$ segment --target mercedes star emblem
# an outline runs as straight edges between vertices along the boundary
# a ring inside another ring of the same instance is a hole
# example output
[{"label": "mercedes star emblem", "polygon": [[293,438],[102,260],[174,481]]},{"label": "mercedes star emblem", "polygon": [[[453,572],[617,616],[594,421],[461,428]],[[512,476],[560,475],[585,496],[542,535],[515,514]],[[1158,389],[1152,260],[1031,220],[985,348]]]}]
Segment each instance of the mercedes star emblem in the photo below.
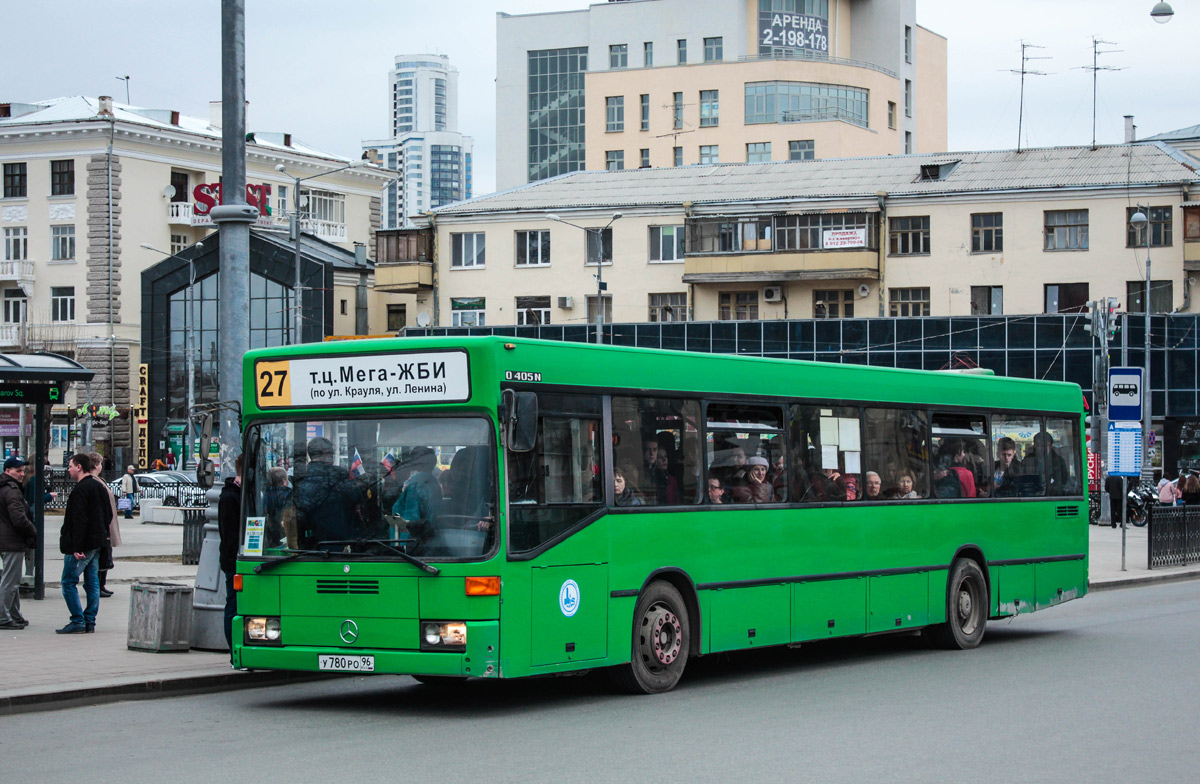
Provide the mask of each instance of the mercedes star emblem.
[{"label": "mercedes star emblem", "polygon": [[357,640],[359,633],[357,624],[352,620],[348,619],[342,622],[340,629],[340,636],[343,641],[347,643],[353,643]]}]

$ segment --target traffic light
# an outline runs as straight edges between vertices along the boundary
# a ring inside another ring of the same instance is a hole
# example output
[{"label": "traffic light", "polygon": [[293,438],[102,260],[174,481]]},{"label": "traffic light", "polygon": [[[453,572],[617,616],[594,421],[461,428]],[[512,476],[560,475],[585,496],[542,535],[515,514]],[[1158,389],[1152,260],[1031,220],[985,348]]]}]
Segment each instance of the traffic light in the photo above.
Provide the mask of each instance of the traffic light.
[{"label": "traffic light", "polygon": [[1083,327],[1087,334],[1097,334],[1095,321],[1098,310],[1098,303],[1095,301],[1087,301],[1087,311],[1082,313]]},{"label": "traffic light", "polygon": [[1119,304],[1115,298],[1109,296],[1104,303],[1105,311],[1105,322],[1110,340],[1115,337],[1119,330],[1119,323],[1116,314]]}]

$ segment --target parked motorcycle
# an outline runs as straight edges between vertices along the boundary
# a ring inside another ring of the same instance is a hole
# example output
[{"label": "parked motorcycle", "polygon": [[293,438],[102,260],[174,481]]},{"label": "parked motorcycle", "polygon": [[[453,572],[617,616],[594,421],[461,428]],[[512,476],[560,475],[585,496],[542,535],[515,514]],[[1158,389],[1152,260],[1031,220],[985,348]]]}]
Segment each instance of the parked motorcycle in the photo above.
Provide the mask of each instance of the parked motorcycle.
[{"label": "parked motorcycle", "polygon": [[1143,527],[1147,524],[1150,508],[1157,503],[1157,493],[1153,487],[1145,483],[1141,483],[1131,488],[1127,494],[1126,518],[1134,527]]}]

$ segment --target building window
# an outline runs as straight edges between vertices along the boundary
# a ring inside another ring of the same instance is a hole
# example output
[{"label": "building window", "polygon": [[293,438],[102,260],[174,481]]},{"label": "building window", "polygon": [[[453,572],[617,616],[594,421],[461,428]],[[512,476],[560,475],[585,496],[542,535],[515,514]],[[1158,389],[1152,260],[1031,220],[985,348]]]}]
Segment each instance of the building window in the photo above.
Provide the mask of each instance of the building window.
[{"label": "building window", "polygon": [[650,168],[650,150],[647,148],[640,148],[640,168]]},{"label": "building window", "polygon": [[677,293],[649,293],[649,303],[648,322],[679,322],[688,320],[687,307],[687,295],[683,292]]},{"label": "building window", "polygon": [[719,163],[719,145],[705,145],[700,147],[700,164],[715,164]]},{"label": "building window", "polygon": [[852,318],[854,314],[854,290],[813,290],[813,318]]},{"label": "building window", "polygon": [[687,43],[686,39],[677,39],[677,60],[678,64],[687,64]]},{"label": "building window", "polygon": [[451,233],[452,251],[451,268],[471,268],[484,266],[485,260],[485,233]]},{"label": "building window", "polygon": [[624,130],[624,96],[606,97],[606,132],[619,132]]},{"label": "building window", "polygon": [[913,100],[912,85],[912,81],[907,79],[904,82],[904,91],[903,95],[904,107],[904,112],[906,117],[912,117]]},{"label": "building window", "polygon": [[971,215],[972,241],[972,252],[978,253],[985,252],[998,252],[1003,251],[1003,213],[977,213]]},{"label": "building window", "polygon": [[650,115],[650,98],[649,94],[640,94],[640,130],[645,131],[649,131]]},{"label": "building window", "polygon": [[673,165],[677,167],[683,165],[683,148],[678,146],[673,147]]},{"label": "building window", "polygon": [[673,129],[681,129],[683,126],[683,92],[675,92],[673,95]]},{"label": "building window", "polygon": [[4,296],[3,322],[9,324],[16,324],[25,323],[27,315],[28,300],[20,289],[5,289]]},{"label": "building window", "polygon": [[[1152,280],[1150,301],[1151,313],[1170,313],[1174,310],[1173,301],[1173,282],[1169,280]],[[1144,313],[1144,301],[1145,281],[1141,280],[1127,281],[1126,308],[1128,313]]]},{"label": "building window", "polygon": [[815,140],[793,140],[789,142],[789,160],[815,160]]},{"label": "building window", "polygon": [[717,126],[719,122],[719,91],[715,90],[706,90],[700,92],[700,127],[710,127]]},{"label": "building window", "polygon": [[51,242],[52,260],[57,261],[75,260],[75,225],[70,225],[51,226]]},{"label": "building window", "polygon": [[587,229],[587,243],[585,261],[585,265],[594,265],[598,263],[611,264],[612,260],[613,229],[609,228],[602,229]]},{"label": "building window", "polygon": [[921,255],[930,253],[930,218],[926,216],[890,218],[890,232],[889,255]]},{"label": "building window", "polygon": [[905,131],[904,136],[904,154],[913,154],[913,142],[912,133],[908,131]]},{"label": "building window", "polygon": [[906,25],[904,28],[904,59],[906,63],[912,63],[912,52],[913,40],[912,27]]},{"label": "building window", "polygon": [[[171,202],[188,202],[192,198],[189,185],[190,178],[187,172],[172,171],[170,175],[170,184],[173,190],[171,197]],[[289,206],[287,199],[287,186],[280,186],[278,190],[281,198],[281,214],[286,213]]]},{"label": "building window", "polygon": [[74,160],[54,160],[50,161],[51,171],[51,196],[75,195],[75,183]]},{"label": "building window", "polygon": [[762,143],[747,143],[746,147],[747,153],[747,162],[753,163],[760,162],[771,162],[771,142],[764,142]]},{"label": "building window", "polygon": [[758,320],[758,292],[753,290],[748,292],[719,292],[719,320]]},{"label": "building window", "polygon": [[624,169],[624,150],[611,150],[606,152],[606,170],[611,171],[618,171]]},{"label": "building window", "polygon": [[864,128],[869,127],[869,93],[865,89],[833,84],[783,81],[745,83],[745,124],[810,122],[842,120]]},{"label": "building window", "polygon": [[4,261],[19,261],[28,259],[28,227],[6,227],[4,231]]},{"label": "building window", "polygon": [[712,218],[696,219],[687,224],[687,240],[686,247],[689,255],[698,254],[761,252],[768,252],[772,250],[772,220],[768,215],[743,218]]},{"label": "building window", "polygon": [[390,332],[397,332],[406,327],[406,304],[387,304],[387,330]]},{"label": "building window", "polygon": [[27,164],[23,162],[17,163],[7,163],[3,165],[3,198],[23,198],[27,196]]},{"label": "building window", "polygon": [[[1150,207],[1148,217],[1149,221],[1147,225],[1150,232],[1150,247],[1168,247],[1172,245],[1172,207],[1165,207]],[[1142,211],[1135,207],[1128,207],[1126,219],[1127,231],[1127,247],[1146,247],[1146,235],[1129,224],[1129,220],[1136,213]]]},{"label": "building window", "polygon": [[614,69],[625,68],[628,66],[628,48],[627,44],[609,45],[610,64],[609,67]]},{"label": "building window", "polygon": [[348,315],[348,300],[344,299],[340,299],[339,306],[339,315]]},{"label": "building window", "polygon": [[516,325],[524,326],[551,324],[551,315],[550,296],[527,296],[516,298]]},{"label": "building window", "polygon": [[[586,298],[587,310],[587,320],[589,324],[594,324],[597,320],[596,297],[593,295]],[[603,297],[604,321],[609,324],[613,323],[613,304],[611,295],[605,294]]]},{"label": "building window", "polygon": [[685,228],[681,225],[675,226],[651,226],[649,230],[650,252],[650,262],[667,262],[682,261],[684,257],[684,246]]},{"label": "building window", "polygon": [[452,326],[459,327],[485,326],[485,297],[477,298],[451,298]]},{"label": "building window", "polygon": [[643,47],[643,61],[644,67],[653,67],[653,42],[644,42]]},{"label": "building window", "polygon": [[1048,251],[1063,250],[1085,250],[1089,248],[1088,231],[1088,210],[1070,210],[1044,211],[1044,249]]},{"label": "building window", "polygon": [[896,129],[897,125],[896,111],[897,107],[896,103],[892,101],[888,101],[887,105],[888,129]]},{"label": "building window", "polygon": [[917,317],[930,315],[930,288],[891,288],[889,292],[889,299],[890,317]]},{"label": "building window", "polygon": [[190,238],[185,234],[171,234],[169,247],[171,255],[176,255],[191,244]]},{"label": "building window", "polygon": [[51,319],[55,322],[73,322],[75,318],[75,287],[51,287]]},{"label": "building window", "polygon": [[301,189],[301,203],[308,199],[308,207],[303,219],[344,226],[345,222],[345,194],[315,189]]},{"label": "building window", "polygon": [[709,37],[704,39],[704,62],[719,62],[723,60],[723,37]]},{"label": "building window", "polygon": [[1185,224],[1185,232],[1184,239],[1189,241],[1194,240],[1200,240],[1200,207],[1184,207],[1183,209]]},{"label": "building window", "polygon": [[527,103],[528,165],[528,178],[531,182],[585,169],[584,82],[587,70],[587,46],[568,48],[529,51],[527,55],[528,91]]},{"label": "building window", "polygon": [[971,286],[971,315],[1003,315],[1003,286]]},{"label": "building window", "polygon": [[877,248],[877,224],[874,213],[823,213],[800,215],[777,215],[774,221],[776,248],[781,251],[801,251],[834,249]]},{"label": "building window", "polygon": [[1070,283],[1068,284],[1046,284],[1044,288],[1045,296],[1045,313],[1067,313],[1074,312],[1079,313],[1088,311],[1089,283]]},{"label": "building window", "polygon": [[549,230],[516,231],[516,266],[520,267],[529,266],[548,266],[551,262],[551,234]]}]

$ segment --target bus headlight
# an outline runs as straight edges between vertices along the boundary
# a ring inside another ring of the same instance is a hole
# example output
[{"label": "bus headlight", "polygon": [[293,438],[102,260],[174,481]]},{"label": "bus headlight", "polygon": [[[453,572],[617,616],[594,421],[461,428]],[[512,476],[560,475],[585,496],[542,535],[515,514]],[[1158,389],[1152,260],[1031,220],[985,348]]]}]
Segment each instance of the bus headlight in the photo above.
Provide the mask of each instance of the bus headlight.
[{"label": "bus headlight", "polygon": [[466,623],[459,621],[449,622],[433,621],[421,621],[421,650],[450,651],[462,651],[466,649],[467,633]]},{"label": "bus headlight", "polygon": [[255,642],[278,643],[282,635],[280,618],[275,617],[247,617],[245,620],[246,636],[249,641]]}]

